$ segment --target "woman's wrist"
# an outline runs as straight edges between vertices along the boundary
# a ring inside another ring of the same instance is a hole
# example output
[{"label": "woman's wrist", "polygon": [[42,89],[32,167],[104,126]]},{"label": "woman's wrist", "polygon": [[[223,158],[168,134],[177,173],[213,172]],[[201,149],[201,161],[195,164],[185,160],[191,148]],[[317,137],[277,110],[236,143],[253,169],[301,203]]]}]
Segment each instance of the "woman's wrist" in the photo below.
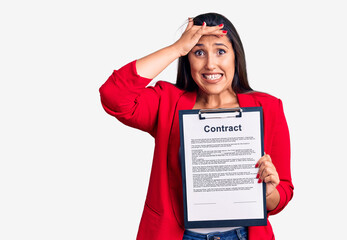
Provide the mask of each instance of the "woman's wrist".
[{"label": "woman's wrist", "polygon": [[178,58],[187,54],[184,49],[180,44],[178,41],[169,46],[169,48],[173,49],[171,50],[175,52],[176,56],[176,58]]},{"label": "woman's wrist", "polygon": [[168,52],[169,50],[171,57],[172,55],[173,61],[177,59],[182,56],[180,48],[175,42],[174,44],[167,46]]},{"label": "woman's wrist", "polygon": [[280,196],[278,190],[275,188],[270,194],[266,196],[266,202],[267,210],[270,211],[274,210],[278,205],[280,201]]}]

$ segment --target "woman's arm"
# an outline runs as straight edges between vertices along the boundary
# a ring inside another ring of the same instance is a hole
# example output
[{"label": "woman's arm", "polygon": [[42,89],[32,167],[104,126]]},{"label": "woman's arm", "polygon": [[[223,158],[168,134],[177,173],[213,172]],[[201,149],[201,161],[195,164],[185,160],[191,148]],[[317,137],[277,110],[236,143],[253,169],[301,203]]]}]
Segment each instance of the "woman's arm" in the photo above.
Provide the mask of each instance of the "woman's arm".
[{"label": "woman's arm", "polygon": [[275,189],[278,191],[280,197],[279,202],[275,209],[269,212],[270,216],[276,214],[283,210],[292,198],[293,194],[294,187],[292,183],[291,172],[290,141],[290,137],[287,122],[284,113],[282,102],[281,100],[278,100],[277,111],[277,115],[275,127],[274,135],[272,143],[271,156],[273,163],[276,167],[276,171],[278,172],[280,182]]},{"label": "woman's arm", "polygon": [[277,189],[276,188],[273,192],[266,197],[266,201],[267,211],[271,211],[275,209],[278,205],[280,201],[280,197],[279,193]]},{"label": "woman's arm", "polygon": [[154,78],[161,72],[171,63],[180,56],[179,51],[174,44],[157,51],[136,61],[136,67],[137,71],[140,76],[153,79]]},{"label": "woman's arm", "polygon": [[99,88],[102,105],[106,112],[115,117],[124,124],[148,132],[154,136],[158,108],[160,96],[160,88],[154,87],[146,87],[152,79],[145,78],[138,75],[136,71],[136,63],[134,61],[114,71],[104,84]]},{"label": "woman's arm", "polygon": [[221,30],[222,26],[207,27],[205,23],[203,26],[194,26],[191,19],[185,31],[182,35],[180,39],[173,44],[138,60],[124,66],[120,69],[113,72],[113,73],[100,89],[101,101],[104,108],[107,112],[115,117],[126,125],[140,129],[149,133],[154,136],[156,131],[156,123],[158,107],[161,93],[161,87],[146,87],[152,79],[156,76],[178,57],[186,55],[196,44],[203,35],[217,35],[221,36],[226,34]]},{"label": "woman's arm", "polygon": [[280,182],[279,176],[273,163],[272,162],[270,155],[266,154],[264,154],[264,155],[258,162],[256,166],[257,167],[259,167],[257,178],[259,178],[258,184],[259,183],[263,182],[262,181],[266,183],[266,202],[267,210],[270,211],[276,208],[277,207],[280,200],[280,196],[278,191],[276,188]]},{"label": "woman's arm", "polygon": [[271,155],[265,154],[257,163],[256,167],[259,167],[258,176],[260,182],[262,181],[266,183],[266,193],[267,209],[270,215],[276,214],[282,210],[293,197],[293,190],[294,188],[291,180],[290,161],[290,140],[288,128],[283,109],[282,103],[279,99],[278,101],[276,121],[274,125],[274,134],[271,149]]},{"label": "woman's arm", "polygon": [[137,71],[140,76],[153,79],[161,72],[171,63],[176,59],[189,53],[189,52],[196,44],[203,35],[211,35],[224,36],[227,34],[221,30],[223,26],[219,26],[207,27],[206,24],[199,26],[193,26],[193,20],[189,18],[189,22],[185,31],[182,35],[180,39],[173,44],[169,46],[159,50],[151,54],[140,59],[136,63],[136,67]]}]

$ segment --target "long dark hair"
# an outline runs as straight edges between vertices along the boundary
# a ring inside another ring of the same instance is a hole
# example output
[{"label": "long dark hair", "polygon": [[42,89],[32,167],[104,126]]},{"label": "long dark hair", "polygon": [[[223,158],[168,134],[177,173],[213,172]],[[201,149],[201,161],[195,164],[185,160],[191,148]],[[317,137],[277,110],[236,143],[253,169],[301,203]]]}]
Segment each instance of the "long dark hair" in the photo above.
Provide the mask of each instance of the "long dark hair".
[{"label": "long dark hair", "polygon": [[[242,43],[240,38],[235,28],[231,22],[227,18],[220,14],[214,13],[207,13],[196,16],[193,20],[194,25],[202,25],[205,21],[207,26],[215,26],[220,24],[224,24],[223,30],[227,30],[227,35],[232,45],[235,56],[235,70],[234,77],[232,83],[232,88],[235,93],[243,93],[248,92],[253,90],[249,85],[247,75],[246,66],[245,55]],[[194,81],[191,75],[190,65],[188,55],[186,55],[179,58],[178,63],[178,70],[177,75],[176,86],[181,89],[188,91],[193,91],[198,90],[198,87]]]}]

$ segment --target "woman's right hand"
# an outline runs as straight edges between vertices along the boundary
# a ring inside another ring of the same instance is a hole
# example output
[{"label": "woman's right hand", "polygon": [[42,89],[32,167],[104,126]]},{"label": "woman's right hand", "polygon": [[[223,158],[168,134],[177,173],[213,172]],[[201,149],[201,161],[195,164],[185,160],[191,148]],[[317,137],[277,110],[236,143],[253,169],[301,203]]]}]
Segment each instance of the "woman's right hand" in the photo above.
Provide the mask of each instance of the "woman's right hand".
[{"label": "woman's right hand", "polygon": [[176,41],[173,45],[177,50],[180,56],[184,56],[188,54],[192,48],[196,45],[201,37],[205,35],[214,35],[220,37],[227,35],[227,31],[221,30],[223,28],[223,24],[216,26],[211,26],[213,27],[206,26],[206,25],[205,21],[202,26],[194,25],[193,19],[189,17],[189,21],[187,26],[184,32],[180,38],[180,39]]}]

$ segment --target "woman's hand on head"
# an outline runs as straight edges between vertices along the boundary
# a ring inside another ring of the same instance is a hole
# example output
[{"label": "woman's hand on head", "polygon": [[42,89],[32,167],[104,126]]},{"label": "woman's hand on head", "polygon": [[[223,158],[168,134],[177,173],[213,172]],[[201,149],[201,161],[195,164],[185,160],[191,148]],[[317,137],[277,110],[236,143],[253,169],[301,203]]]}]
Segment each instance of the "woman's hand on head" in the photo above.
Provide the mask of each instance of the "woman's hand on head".
[{"label": "woman's hand on head", "polygon": [[192,48],[196,45],[201,37],[205,35],[215,35],[219,37],[224,36],[225,36],[227,32],[223,30],[220,29],[224,28],[222,24],[218,26],[206,26],[206,25],[205,21],[202,26],[200,26],[194,25],[193,19],[189,18],[189,21],[187,26],[183,34],[182,35],[179,40],[178,40],[173,44],[179,53],[180,56],[184,56],[188,54]]},{"label": "woman's hand on head", "polygon": [[264,154],[264,156],[260,158],[260,159],[255,166],[259,168],[257,178],[259,179],[258,182],[262,182],[262,181],[266,183],[266,196],[269,196],[275,190],[277,186],[280,182],[279,176],[275,167],[273,163],[272,162],[270,155],[266,154]]},{"label": "woman's hand on head", "polygon": [[204,35],[215,35],[219,37],[226,35],[226,31],[221,30],[223,27],[223,25],[209,27],[204,24],[201,26],[196,26],[191,18],[189,22],[185,31],[180,38],[173,44],[167,47],[161,49],[137,60],[136,65],[137,72],[140,76],[153,79],[161,72],[171,63],[179,57],[188,54],[193,47],[197,44],[200,38]]}]

